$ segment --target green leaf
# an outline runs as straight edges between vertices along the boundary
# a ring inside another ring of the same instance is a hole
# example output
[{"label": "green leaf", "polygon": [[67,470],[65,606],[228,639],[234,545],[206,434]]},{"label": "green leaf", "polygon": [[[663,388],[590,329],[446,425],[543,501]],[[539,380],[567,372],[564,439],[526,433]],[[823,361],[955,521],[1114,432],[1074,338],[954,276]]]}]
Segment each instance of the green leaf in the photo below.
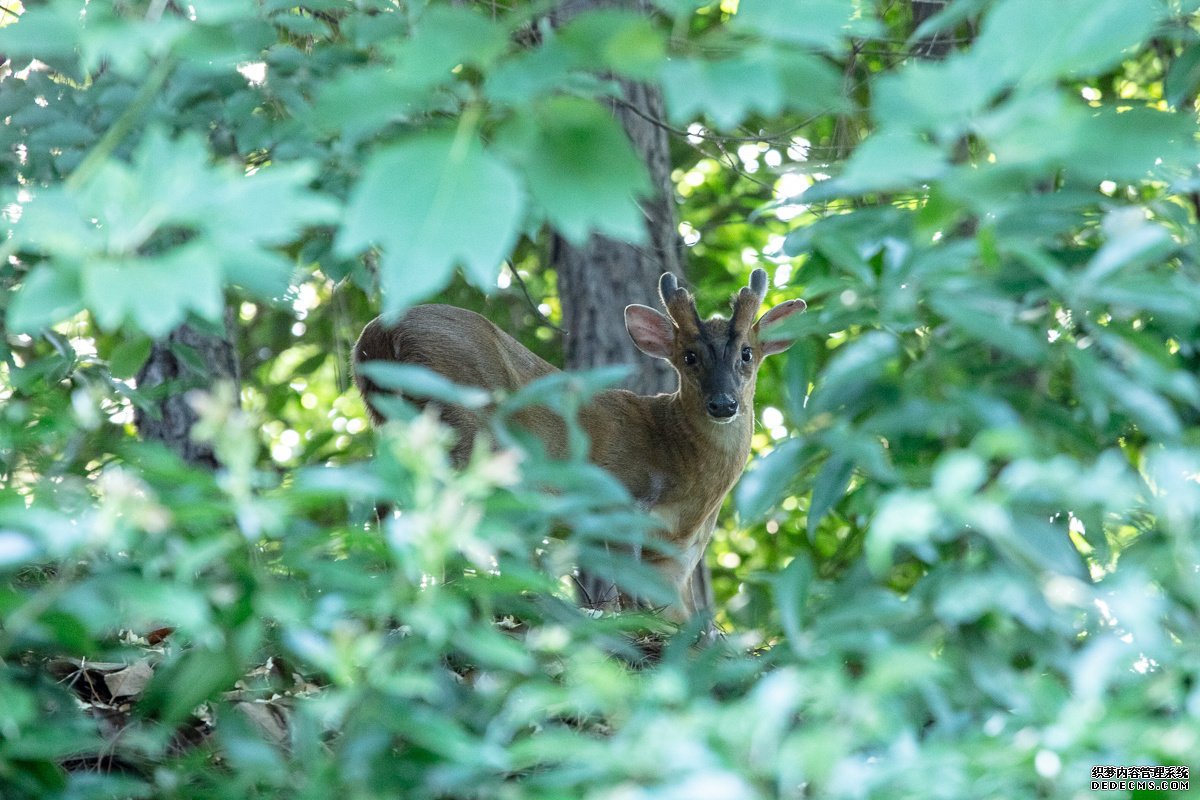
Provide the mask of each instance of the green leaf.
[{"label": "green leaf", "polygon": [[133,377],[146,361],[149,356],[153,342],[149,337],[136,336],[132,338],[117,344],[109,357],[109,368],[112,375],[118,378],[128,378]]},{"label": "green leaf", "polygon": [[874,83],[875,99],[871,107],[872,116],[882,127],[900,130],[908,128],[935,133],[943,140],[948,141],[960,135],[1004,88],[1003,75],[991,63],[968,51],[938,62],[916,61],[893,73],[882,75]]},{"label": "green leaf", "polygon": [[214,322],[221,320],[224,309],[220,269],[202,246],[190,245],[173,250],[159,258],[102,260],[88,266],[81,275],[84,297],[98,324],[104,330],[113,331],[126,322],[153,338],[161,338],[186,319],[189,312]]},{"label": "green leaf", "polygon": [[809,201],[845,196],[856,196],[872,192],[891,191],[915,188],[944,174],[949,166],[947,157],[940,148],[926,142],[918,134],[907,130],[891,131],[883,130],[870,137],[853,153],[842,174],[833,180],[816,184],[801,197]]},{"label": "green leaf", "polygon": [[871,331],[839,348],[819,377],[808,404],[808,411],[814,414],[837,409],[862,397],[882,376],[887,367],[899,353],[898,345],[894,337],[882,331]]},{"label": "green leaf", "polygon": [[102,245],[103,236],[95,224],[81,208],[77,197],[67,192],[60,186],[54,186],[37,193],[31,201],[23,205],[20,219],[13,229],[14,244],[19,248],[47,254],[54,254],[73,262],[87,258],[89,254]]},{"label": "green leaf", "polygon": [[534,102],[539,99],[559,92],[579,96],[617,95],[621,90],[616,82],[585,71],[583,57],[557,38],[552,38],[540,47],[519,53],[500,62],[489,71],[484,84],[484,94],[492,102],[504,105],[519,105]]},{"label": "green leaf", "polygon": [[737,483],[734,490],[734,504],[740,519],[747,524],[753,524],[761,520],[796,480],[806,453],[803,443],[797,439],[789,439],[779,445],[776,449],[754,462]]},{"label": "green leaf", "polygon": [[26,9],[17,22],[0,29],[0,51],[13,58],[35,59],[68,58],[74,56],[83,30],[80,21],[79,10],[70,8],[67,4],[57,4],[32,6]]},{"label": "green leaf", "polygon": [[711,61],[687,58],[674,58],[664,65],[661,77],[665,101],[672,121],[678,124],[685,124],[701,116],[708,117],[717,129],[727,130],[736,126],[752,113],[774,114],[782,108],[784,101],[783,89],[773,61],[760,51],[721,60]]},{"label": "green leaf", "polygon": [[147,685],[139,705],[158,711],[163,724],[175,725],[187,718],[197,706],[221,692],[229,690],[242,675],[241,666],[230,651],[197,648],[183,652],[173,663],[159,667]]},{"label": "green leaf", "polygon": [[[219,247],[227,245],[238,250],[246,250],[245,243],[266,247],[286,244],[296,240],[304,227],[311,225],[335,225],[339,220],[340,206],[329,196],[310,191],[307,186],[317,177],[317,167],[309,162],[266,165],[250,175],[235,174],[222,177],[219,194],[195,203],[182,215],[202,223]],[[242,248],[235,248],[236,242],[243,242]]]},{"label": "green leaf", "polygon": [[773,584],[775,604],[779,614],[782,629],[792,647],[797,650],[803,638],[803,611],[808,601],[809,590],[816,571],[807,553],[799,552],[785,568],[774,576]]},{"label": "green leaf", "polygon": [[1107,109],[1091,118],[1078,132],[1077,137],[1066,140],[1070,146],[1066,166],[1068,175],[1074,179],[1097,183],[1105,179],[1130,182],[1144,179],[1150,174],[1167,175],[1194,165],[1197,154],[1192,114],[1167,112],[1145,107],[1135,107],[1127,110]]},{"label": "green leaf", "polygon": [[490,629],[481,627],[471,630],[469,634],[456,637],[455,644],[459,647],[480,667],[498,669],[527,675],[533,670],[535,663],[529,652],[518,641],[511,637]]},{"label": "green leaf", "polygon": [[998,4],[986,17],[979,37],[973,49],[979,58],[1013,81],[1044,83],[1060,77],[1080,78],[1102,72],[1123,60],[1131,49],[1151,35],[1163,14],[1163,6],[1153,0],[1058,0],[1050,4],[1039,0],[1007,0]]},{"label": "green leaf", "polygon": [[6,326],[11,332],[31,334],[64,320],[80,311],[83,305],[79,276],[75,271],[43,263],[31,271],[13,297],[7,310]]},{"label": "green leaf", "polygon": [[1089,261],[1081,282],[1092,287],[1098,286],[1121,270],[1132,269],[1159,262],[1179,246],[1163,226],[1148,221],[1140,210],[1132,208],[1112,212],[1106,217],[1104,227],[1108,240]]},{"label": "green leaf", "polygon": [[901,490],[888,494],[880,503],[870,528],[866,543],[867,560],[872,570],[877,573],[883,573],[891,563],[895,549],[899,546],[905,546],[913,550],[926,561],[933,561],[936,555],[928,543],[940,535],[944,524],[939,510],[927,493],[908,490]]},{"label": "green leaf", "polygon": [[350,144],[356,143],[391,124],[404,122],[427,109],[431,99],[428,92],[407,82],[393,67],[373,65],[342,71],[322,83],[317,89],[316,97],[305,117],[320,130],[339,133]]},{"label": "green leaf", "polygon": [[526,198],[512,169],[484,151],[476,138],[435,134],[413,139],[376,153],[368,162],[360,180],[352,191],[335,247],[342,255],[352,255],[371,245],[383,247],[379,276],[385,295],[384,313],[395,315],[405,307],[436,292],[448,283],[454,266],[461,263],[470,281],[483,290],[493,289],[500,263],[513,247]]},{"label": "green leaf", "polygon": [[1164,94],[1168,103],[1177,107],[1186,104],[1190,106],[1200,85],[1200,43],[1193,43],[1171,63],[1164,84]]},{"label": "green leaf", "polygon": [[1048,343],[1026,327],[1014,322],[1019,311],[1009,299],[999,296],[989,296],[978,293],[966,294],[958,293],[932,292],[928,299],[930,307],[970,337],[986,343],[1025,362],[1040,363],[1045,357]]},{"label": "green leaf", "polygon": [[358,365],[358,372],[384,389],[402,393],[413,398],[428,399],[465,406],[469,408],[480,408],[491,402],[491,394],[483,389],[458,384],[431,370],[421,366],[386,362],[366,362]]},{"label": "green leaf", "polygon": [[665,45],[662,36],[647,17],[642,13],[617,9],[596,9],[579,14],[557,33],[562,43],[576,54],[576,63],[590,69],[608,71],[647,81],[655,76],[665,57]]},{"label": "green leaf", "polygon": [[532,195],[550,221],[569,240],[581,246],[592,232],[599,232],[628,242],[643,243],[647,236],[644,215],[635,198],[647,194],[652,190],[644,164],[634,151],[627,136],[611,114],[595,103],[575,98],[562,97],[549,100],[536,107],[534,114],[516,117],[499,132],[498,148],[522,170]]},{"label": "green leaf", "polygon": [[862,6],[850,0],[761,0],[757,2],[742,2],[731,22],[734,29],[750,31],[764,37],[804,47],[838,53],[848,38],[870,38],[881,33],[882,28],[877,21],[862,17]]},{"label": "green leaf", "polygon": [[806,527],[810,538],[820,521],[844,496],[849,485],[854,467],[853,461],[847,457],[834,453],[827,459],[814,480]]},{"label": "green leaf", "polygon": [[1183,431],[1183,425],[1173,406],[1159,393],[1142,385],[1114,368],[1102,364],[1098,370],[1101,383],[1113,402],[1124,409],[1137,426],[1148,435],[1160,440],[1177,441]]},{"label": "green leaf", "polygon": [[455,78],[451,70],[461,64],[470,64],[485,68],[508,47],[508,37],[504,28],[481,14],[464,7],[430,6],[421,15],[414,26],[413,36],[397,49],[396,69],[405,81],[418,88],[425,88]]}]

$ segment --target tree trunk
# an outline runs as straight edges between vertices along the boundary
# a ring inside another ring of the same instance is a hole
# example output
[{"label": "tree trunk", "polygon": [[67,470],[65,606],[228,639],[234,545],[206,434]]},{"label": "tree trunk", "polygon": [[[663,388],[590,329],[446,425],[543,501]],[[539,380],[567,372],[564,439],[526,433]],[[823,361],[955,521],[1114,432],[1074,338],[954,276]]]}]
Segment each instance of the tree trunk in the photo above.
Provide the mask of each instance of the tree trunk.
[{"label": "tree trunk", "polygon": [[[666,362],[645,356],[637,350],[624,327],[623,308],[632,302],[658,307],[657,286],[660,275],[668,271],[684,276],[685,249],[678,233],[667,131],[659,121],[665,118],[661,94],[655,87],[622,80],[622,99],[613,101],[613,110],[648,169],[655,194],[643,200],[648,245],[640,246],[595,235],[580,247],[555,236],[552,260],[558,275],[565,339],[566,368],[583,369],[615,364],[633,364],[637,369],[626,382],[626,387],[643,395],[676,390],[677,377]],[[612,582],[588,574],[584,564],[579,578],[583,601],[597,606],[629,606],[631,598],[621,596]],[[690,588],[694,609],[712,609],[711,575],[703,559],[694,573]],[[596,0],[580,0],[563,5],[555,19],[557,23],[589,8],[618,6],[644,8],[637,0],[619,3]]]},{"label": "tree trunk", "polygon": [[[135,424],[144,440],[162,442],[188,463],[216,469],[217,462],[210,445],[192,440],[191,430],[198,417],[185,395],[193,388],[207,388],[220,381],[238,382],[237,358],[232,342],[227,338],[198,330],[190,325],[184,324],[172,331],[165,340],[154,342],[149,358],[136,377],[138,389],[154,396],[157,388],[163,394],[155,400],[155,410],[149,413],[139,407],[135,414]],[[233,332],[233,316],[226,312],[226,330]]]},{"label": "tree trunk", "polygon": [[[953,33],[949,31],[941,31],[928,37],[919,40],[914,47],[914,54],[925,59],[939,60],[945,57],[950,51],[953,44]],[[943,10],[947,4],[947,0],[912,0],[912,26],[914,31],[927,20]]]}]

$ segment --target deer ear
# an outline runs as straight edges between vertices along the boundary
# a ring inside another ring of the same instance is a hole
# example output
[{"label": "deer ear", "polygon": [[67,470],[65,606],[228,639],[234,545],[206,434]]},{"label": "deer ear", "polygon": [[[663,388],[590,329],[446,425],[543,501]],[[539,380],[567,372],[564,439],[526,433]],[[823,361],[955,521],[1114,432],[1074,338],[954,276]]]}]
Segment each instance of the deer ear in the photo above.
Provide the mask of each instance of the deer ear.
[{"label": "deer ear", "polygon": [[775,354],[785,351],[794,343],[794,339],[784,338],[772,338],[768,328],[795,313],[803,312],[806,308],[805,300],[798,299],[786,301],[773,307],[762,316],[755,325],[755,329],[758,333],[763,351],[764,356]]},{"label": "deer ear", "polygon": [[655,310],[643,305],[633,304],[625,307],[625,321],[627,330],[638,349],[649,356],[668,359],[674,354],[675,327],[669,318]]}]

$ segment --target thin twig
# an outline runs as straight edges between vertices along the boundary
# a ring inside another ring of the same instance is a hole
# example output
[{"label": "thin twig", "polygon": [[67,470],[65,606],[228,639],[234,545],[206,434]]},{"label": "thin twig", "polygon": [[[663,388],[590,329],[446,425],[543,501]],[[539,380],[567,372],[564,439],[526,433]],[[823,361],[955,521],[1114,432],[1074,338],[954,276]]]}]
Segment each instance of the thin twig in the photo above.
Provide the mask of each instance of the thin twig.
[{"label": "thin twig", "polygon": [[716,143],[721,142],[779,142],[789,135],[810,124],[824,115],[816,115],[782,131],[755,136],[732,136],[713,134],[705,130],[695,132],[678,128],[671,125],[658,118],[648,115],[644,111],[622,98],[615,96],[611,98],[614,103],[622,106],[648,122],[668,132],[680,137],[699,139]]},{"label": "thin twig", "polygon": [[567,331],[554,323],[543,313],[534,301],[522,276],[510,260],[505,260],[505,264],[509,269],[514,278],[520,287],[527,302],[530,308],[534,314],[540,321],[544,325],[564,336],[568,335]]}]

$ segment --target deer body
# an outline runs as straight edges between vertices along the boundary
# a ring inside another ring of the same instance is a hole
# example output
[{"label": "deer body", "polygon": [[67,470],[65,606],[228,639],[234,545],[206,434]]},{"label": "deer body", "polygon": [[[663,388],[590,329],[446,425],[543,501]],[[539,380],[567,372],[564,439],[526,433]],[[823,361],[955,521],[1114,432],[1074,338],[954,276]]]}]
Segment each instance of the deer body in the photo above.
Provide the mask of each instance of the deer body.
[{"label": "deer body", "polygon": [[[683,590],[710,538],[721,503],[740,475],[748,458],[753,427],[754,378],[764,356],[787,348],[791,342],[763,337],[762,328],[804,307],[803,301],[793,300],[775,307],[754,324],[754,318],[766,287],[766,273],[756,269],[750,284],[735,297],[733,318],[699,319],[691,295],[678,287],[673,276],[665,273],[659,289],[670,317],[644,306],[626,308],[626,326],[641,351],[670,361],[680,374],[680,388],[674,393],[643,396],[619,388],[598,393],[580,410],[580,422],[590,439],[589,459],[618,478],[642,509],[656,516],[664,527],[660,534],[676,555],[646,554],[648,560],[681,595],[672,615],[679,616],[694,611]],[[354,362],[391,361],[422,365],[461,384],[513,392],[535,379],[559,371],[480,315],[451,306],[427,305],[413,308],[398,322],[388,326],[379,317],[367,325],[354,349]],[[529,408],[515,414],[515,421],[539,437],[551,455],[566,455],[566,428],[561,418],[547,409]],[[454,405],[442,408],[443,418],[459,435],[451,457],[464,464],[485,421],[477,412]],[[356,371],[356,379],[376,424],[383,420],[369,401],[380,389]]]}]

